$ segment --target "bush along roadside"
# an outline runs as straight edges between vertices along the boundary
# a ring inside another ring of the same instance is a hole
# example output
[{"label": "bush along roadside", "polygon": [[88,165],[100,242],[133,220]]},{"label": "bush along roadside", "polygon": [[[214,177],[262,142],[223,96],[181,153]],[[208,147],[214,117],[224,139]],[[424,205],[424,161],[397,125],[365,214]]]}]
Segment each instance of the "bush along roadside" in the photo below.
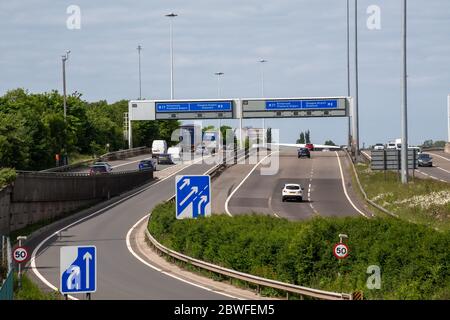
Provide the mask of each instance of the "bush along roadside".
[{"label": "bush along roadside", "polygon": [[373,171],[365,164],[357,163],[356,168],[361,184],[369,199],[393,213],[402,219],[429,226],[441,230],[450,230],[450,184],[430,179],[422,179],[416,178],[411,180],[407,185],[403,185],[400,181],[396,172],[385,172]]},{"label": "bush along roadside", "polygon": [[[450,299],[450,231],[440,232],[428,227],[392,218],[377,218],[369,220],[361,217],[335,218],[326,218],[318,217],[302,222],[294,222],[263,215],[243,215],[232,217],[224,215],[214,215],[208,218],[176,220],[174,203],[165,203],[154,208],[148,227],[151,234],[162,244],[172,249],[198,259],[239,271],[267,278],[323,290],[349,293],[358,290],[362,290],[366,299]],[[333,255],[333,245],[338,242],[338,233],[347,233],[350,253],[348,258],[339,262]],[[379,279],[367,270],[373,270],[373,266],[378,266],[381,272]]]},{"label": "bush along roadside", "polygon": [[9,184],[15,180],[16,178],[16,172],[14,169],[8,168],[0,168],[0,189],[5,186]]},{"label": "bush along roadside", "polygon": [[32,281],[26,274],[22,274],[21,279],[21,288],[18,287],[18,282],[17,273],[14,276],[14,300],[62,300],[63,296],[59,292],[55,291],[50,293],[44,292],[34,283]]}]

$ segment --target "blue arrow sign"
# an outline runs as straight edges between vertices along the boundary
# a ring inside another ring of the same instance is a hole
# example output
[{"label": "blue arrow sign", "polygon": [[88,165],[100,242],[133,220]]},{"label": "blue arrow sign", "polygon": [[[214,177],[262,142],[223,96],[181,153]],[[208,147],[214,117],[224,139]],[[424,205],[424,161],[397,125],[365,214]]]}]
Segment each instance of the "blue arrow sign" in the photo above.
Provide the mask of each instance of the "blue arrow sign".
[{"label": "blue arrow sign", "polygon": [[232,101],[207,101],[203,102],[172,102],[162,103],[156,102],[156,111],[159,112],[169,112],[167,113],[176,112],[219,112],[232,111]]},{"label": "blue arrow sign", "polygon": [[177,176],[175,181],[176,195],[176,215],[177,219],[192,218],[196,218],[199,216],[207,216],[211,215],[211,198],[210,175],[188,175],[186,176]]},{"label": "blue arrow sign", "polygon": [[60,247],[60,290],[62,294],[79,293],[91,293],[96,291],[97,287],[97,263],[96,246],[72,246],[68,247]]},{"label": "blue arrow sign", "polygon": [[315,109],[336,109],[338,106],[338,100],[273,100],[271,101],[266,101],[265,106],[266,110],[294,110]]}]

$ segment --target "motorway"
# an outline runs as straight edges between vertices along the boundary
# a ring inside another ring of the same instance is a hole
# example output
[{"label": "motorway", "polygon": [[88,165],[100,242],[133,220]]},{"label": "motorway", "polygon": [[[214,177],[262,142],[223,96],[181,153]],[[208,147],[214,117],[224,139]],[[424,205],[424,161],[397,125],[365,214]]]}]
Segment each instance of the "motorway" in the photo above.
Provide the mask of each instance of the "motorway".
[{"label": "motorway", "polygon": [[[55,289],[59,288],[59,251],[61,246],[96,245],[98,254],[98,277],[97,292],[93,295],[93,299],[180,299],[195,300],[241,298],[248,298],[248,296],[192,280],[171,276],[167,266],[162,268],[153,260],[138,255],[138,237],[142,237],[136,230],[143,230],[144,219],[155,205],[166,200],[174,194],[174,177],[179,174],[203,174],[215,165],[201,162],[195,164],[180,164],[161,171],[156,175],[159,180],[119,202],[73,222],[58,235],[56,229],[43,234],[34,241],[38,245],[34,248],[31,267],[34,272],[29,274],[43,287]],[[357,199],[351,188],[347,174],[349,170],[348,161],[343,152],[312,152],[312,159],[297,159],[295,149],[282,149],[280,153],[280,169],[275,175],[267,176],[260,175],[263,164],[240,164],[232,166],[213,182],[212,197],[217,199],[212,208],[218,212],[224,212],[225,202],[229,198],[229,212],[233,215],[256,211],[294,220],[303,219],[318,214],[325,216],[350,216],[371,215]],[[282,203],[280,199],[281,185],[287,182],[301,183],[305,187],[306,201],[301,203]],[[139,159],[129,159],[121,163],[124,168]],[[254,163],[258,162],[266,156],[262,155]],[[268,159],[279,154],[275,152]],[[79,294],[77,298],[84,298]]]},{"label": "motorway", "polygon": [[[98,290],[95,294],[95,299],[194,299],[198,300],[213,299],[223,299],[228,297],[221,294],[205,290],[170,277],[145,265],[134,257],[129,250],[125,239],[128,232],[136,222],[148,214],[154,206],[168,199],[174,192],[174,174],[166,179],[161,179],[145,190],[119,204],[111,207],[100,214],[95,214],[75,224],[64,231],[61,237],[53,236],[41,243],[42,247],[37,252],[35,262],[37,270],[41,275],[40,282],[45,281],[48,285],[59,288],[59,250],[61,246],[78,245],[96,245],[98,253]],[[178,174],[203,174],[214,165],[201,163],[192,165],[181,170]]]},{"label": "motorway", "polygon": [[[427,153],[431,155],[433,162],[433,167],[420,167],[415,170],[416,176],[422,178],[427,178],[432,179],[443,182],[450,183],[450,155],[442,151],[423,151],[423,153]],[[370,155],[370,151],[364,150],[366,151],[360,151],[370,159],[371,159]],[[412,169],[411,172],[412,175]]]},{"label": "motorway", "polygon": [[[141,155],[121,160],[117,160],[107,161],[113,168],[113,172],[138,170],[138,164],[141,160],[146,159],[150,159],[152,154],[143,154]],[[89,167],[82,167],[80,168],[75,168],[70,172],[80,172],[85,173],[89,172]],[[172,166],[167,164],[157,164],[157,170],[155,171],[160,171],[166,168]]]},{"label": "motorway", "polygon": [[[295,148],[282,148],[279,153],[274,153],[270,157],[279,157],[279,170],[273,175],[262,175],[261,171],[265,164],[258,165],[233,194],[228,189],[228,211],[230,215],[234,215],[250,213],[262,213],[292,220],[302,220],[316,215],[327,216],[371,216],[370,211],[351,193],[348,198],[345,193],[350,191],[343,189],[348,186],[350,178],[345,176],[348,168],[347,158],[343,152],[312,152],[310,159],[306,158],[298,159]],[[281,191],[284,183],[298,183],[304,188],[304,202],[281,201]],[[247,164],[246,167],[235,168],[235,176],[241,175],[241,181],[251,171]],[[221,184],[221,176],[216,182],[216,184]],[[228,170],[225,179],[230,179]],[[217,203],[215,207],[221,207]]]}]

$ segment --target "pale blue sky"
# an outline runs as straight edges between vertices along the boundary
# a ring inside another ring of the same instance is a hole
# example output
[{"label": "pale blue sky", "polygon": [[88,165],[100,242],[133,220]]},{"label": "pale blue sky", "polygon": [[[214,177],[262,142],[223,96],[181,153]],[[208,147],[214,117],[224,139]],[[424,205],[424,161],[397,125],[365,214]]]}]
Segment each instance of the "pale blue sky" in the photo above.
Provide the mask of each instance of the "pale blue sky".
[{"label": "pale blue sky", "polygon": [[[175,77],[175,98],[217,98],[216,70],[224,73],[221,83],[223,97],[259,97],[261,93],[259,59],[265,57],[265,94],[269,97],[318,96],[346,95],[346,0],[256,0],[240,1],[236,0],[148,1],[27,0],[23,1],[2,1],[0,5],[0,94],[19,86],[34,92],[61,90],[61,56],[68,48],[72,51],[67,67],[68,90],[81,92],[87,101],[105,99],[111,102],[121,99],[134,99],[138,97],[138,74],[137,45],[142,44],[142,75],[143,97],[151,99],[170,98],[169,57],[169,23],[164,14],[174,11],[179,14],[174,23]],[[400,136],[401,16],[400,0],[359,0],[360,120],[360,141],[366,145],[389,140]],[[426,139],[447,139],[447,119],[446,100],[450,90],[450,0],[409,0],[408,16],[409,28],[409,135],[411,144],[421,143]],[[267,120],[266,125],[281,129],[281,141],[294,142],[300,131],[310,129],[313,141],[321,144],[328,138],[341,145],[346,142],[347,120],[341,119],[301,119]],[[81,7],[81,30],[66,29],[66,8],[73,4]],[[381,6],[381,30],[369,31],[366,26],[367,15],[366,10],[369,5]],[[260,121],[248,120],[245,125],[260,126]]]}]

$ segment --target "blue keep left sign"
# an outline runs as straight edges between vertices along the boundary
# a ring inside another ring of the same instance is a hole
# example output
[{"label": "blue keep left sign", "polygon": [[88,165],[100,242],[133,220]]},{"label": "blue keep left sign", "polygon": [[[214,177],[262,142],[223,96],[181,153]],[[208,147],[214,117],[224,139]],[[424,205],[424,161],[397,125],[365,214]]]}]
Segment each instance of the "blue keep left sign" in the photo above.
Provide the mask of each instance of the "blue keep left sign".
[{"label": "blue keep left sign", "polygon": [[96,291],[97,287],[97,263],[96,246],[69,246],[69,247],[60,247],[60,290],[62,294],[81,293],[91,293]]},{"label": "blue keep left sign", "polygon": [[180,176],[182,175],[176,177],[175,183],[176,193],[176,219],[192,218],[196,218],[199,216],[211,216],[211,198],[210,175],[188,175]]}]

